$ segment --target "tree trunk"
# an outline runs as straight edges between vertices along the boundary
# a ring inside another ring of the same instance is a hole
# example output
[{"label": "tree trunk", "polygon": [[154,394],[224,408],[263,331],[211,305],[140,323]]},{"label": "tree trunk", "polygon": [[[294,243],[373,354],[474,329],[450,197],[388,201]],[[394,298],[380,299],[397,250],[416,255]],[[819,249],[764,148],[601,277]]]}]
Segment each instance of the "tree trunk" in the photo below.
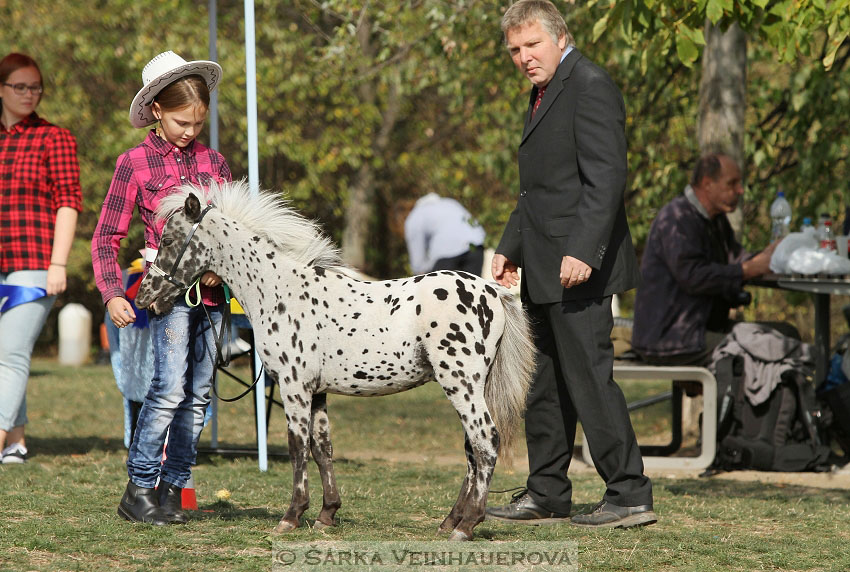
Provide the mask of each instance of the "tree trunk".
[{"label": "tree trunk", "polygon": [[[741,169],[743,179],[746,180],[744,153],[746,102],[747,36],[735,22],[725,32],[706,20],[705,35],[706,43],[702,60],[703,66],[700,89],[698,137],[701,154],[720,150],[735,159]],[[743,226],[743,218],[739,207],[729,218],[736,234],[740,234]]]},{"label": "tree trunk", "polygon": [[[372,144],[372,157],[363,157],[363,162],[355,177],[348,194],[348,203],[342,240],[342,257],[347,264],[362,270],[366,270],[366,248],[368,241],[370,221],[375,199],[375,176],[371,161],[372,158],[384,154],[389,144],[391,134],[397,122],[401,109],[401,77],[397,70],[392,73],[389,83],[386,104],[381,117],[381,125]],[[371,44],[369,19],[365,7],[358,23],[357,36],[361,51],[362,60],[361,69],[363,76],[374,60],[374,49]],[[361,101],[367,105],[377,105],[376,84],[380,79],[377,74],[373,79],[364,79],[359,87]]]}]

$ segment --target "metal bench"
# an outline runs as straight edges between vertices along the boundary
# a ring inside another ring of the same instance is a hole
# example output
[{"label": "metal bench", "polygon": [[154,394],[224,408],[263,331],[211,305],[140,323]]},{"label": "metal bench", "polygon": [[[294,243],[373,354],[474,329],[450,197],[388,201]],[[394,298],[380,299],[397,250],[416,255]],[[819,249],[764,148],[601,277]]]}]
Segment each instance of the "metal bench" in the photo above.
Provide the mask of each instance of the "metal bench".
[{"label": "metal bench", "polygon": [[[659,396],[646,399],[630,404],[629,409],[633,410],[672,397],[673,405],[672,441],[667,445],[661,446],[644,445],[640,447],[643,456],[644,466],[649,469],[705,469],[713,462],[716,451],[717,419],[717,384],[714,375],[706,368],[690,366],[657,366],[642,364],[626,364],[620,363],[614,365],[614,379],[619,381],[624,380],[671,380],[672,390]],[[680,448],[682,437],[681,415],[682,401],[682,389],[674,382],[694,381],[702,383],[703,395],[703,412],[701,424],[701,451],[698,457],[680,457],[670,456]],[[593,464],[586,438],[582,433],[582,457],[587,464]]]}]

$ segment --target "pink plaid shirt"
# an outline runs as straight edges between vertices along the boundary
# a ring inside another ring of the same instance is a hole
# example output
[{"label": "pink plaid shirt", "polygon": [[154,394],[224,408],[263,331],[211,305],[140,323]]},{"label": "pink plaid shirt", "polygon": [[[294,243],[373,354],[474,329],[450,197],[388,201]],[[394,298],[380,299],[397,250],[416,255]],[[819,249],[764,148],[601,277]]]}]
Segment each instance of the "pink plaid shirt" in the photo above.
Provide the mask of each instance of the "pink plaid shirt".
[{"label": "pink plaid shirt", "polygon": [[[96,282],[104,303],[117,296],[125,296],[118,256],[121,240],[127,235],[134,208],[137,208],[144,224],[146,248],[157,250],[164,222],[155,221],[155,210],[161,198],[172,192],[185,183],[204,185],[212,181],[231,181],[231,172],[224,158],[220,153],[206,147],[195,140],[183,150],[160,138],[151,130],[143,142],[119,156],[112,181],[104,201],[101,214],[92,239],[92,263]],[[202,289],[205,303],[219,303],[223,301],[221,287],[212,291]]]}]

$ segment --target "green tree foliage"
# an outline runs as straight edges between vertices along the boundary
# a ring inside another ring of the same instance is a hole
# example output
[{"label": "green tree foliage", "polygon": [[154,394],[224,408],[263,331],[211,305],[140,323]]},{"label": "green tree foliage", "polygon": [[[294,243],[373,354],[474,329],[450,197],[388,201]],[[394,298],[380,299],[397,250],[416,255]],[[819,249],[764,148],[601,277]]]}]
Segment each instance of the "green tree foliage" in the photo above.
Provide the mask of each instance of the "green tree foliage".
[{"label": "green tree foliage", "polygon": [[[646,69],[648,58],[673,46],[681,62],[691,67],[698,59],[705,41],[702,30],[706,21],[723,26],[735,21],[745,30],[757,35],[777,51],[779,63],[791,63],[800,56],[819,57],[826,69],[830,69],[841,46],[850,34],[850,0],[813,0],[809,1],[787,0],[626,0],[606,2],[606,11],[593,27],[594,42],[607,31],[616,29],[630,43],[640,43],[651,46],[642,63]],[[588,4],[595,5],[599,0],[593,0]]]},{"label": "green tree foliage", "polygon": [[[665,180],[675,170],[689,167],[693,159],[698,67],[693,66],[700,58],[705,41],[702,31],[707,20],[723,28],[736,21],[750,36],[746,154],[749,185],[744,205],[744,219],[750,223],[744,241],[763,246],[767,236],[766,208],[778,188],[784,188],[795,206],[795,223],[823,209],[837,218],[849,199],[846,181],[848,176],[847,159],[850,139],[842,126],[848,121],[846,74],[850,52],[850,0],[800,2],[761,0],[630,0],[589,4],[601,10],[592,33],[597,46],[606,43],[605,36],[613,36],[630,46],[614,58],[625,63],[624,75],[629,75],[628,69],[638,68],[656,95],[654,104],[645,110],[657,119],[642,130],[654,131],[657,124],[670,127],[669,135],[689,134],[674,147],[691,151],[681,155],[669,147],[671,137],[650,136],[646,143],[665,149],[661,154],[650,152],[632,137],[630,166],[639,183],[632,188],[635,203],[650,207],[648,211],[631,209],[639,244],[645,235],[646,223],[669,197],[653,192],[644,166],[648,167],[650,178]],[[640,80],[633,75],[621,80],[627,92]],[[661,160],[654,164],[650,158],[661,155]],[[685,178],[672,174],[683,186]],[[631,116],[636,122],[642,113]]]}]

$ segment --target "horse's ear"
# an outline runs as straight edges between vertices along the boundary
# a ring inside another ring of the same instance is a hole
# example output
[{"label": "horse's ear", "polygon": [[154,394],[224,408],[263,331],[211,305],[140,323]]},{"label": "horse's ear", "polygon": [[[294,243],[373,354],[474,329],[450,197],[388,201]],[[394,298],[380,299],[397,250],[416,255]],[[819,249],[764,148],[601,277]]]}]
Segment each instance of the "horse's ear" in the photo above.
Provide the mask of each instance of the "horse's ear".
[{"label": "horse's ear", "polygon": [[190,193],[187,197],[185,202],[184,209],[184,213],[189,219],[193,221],[197,221],[200,217],[201,213],[201,205],[199,200],[194,194]]}]

